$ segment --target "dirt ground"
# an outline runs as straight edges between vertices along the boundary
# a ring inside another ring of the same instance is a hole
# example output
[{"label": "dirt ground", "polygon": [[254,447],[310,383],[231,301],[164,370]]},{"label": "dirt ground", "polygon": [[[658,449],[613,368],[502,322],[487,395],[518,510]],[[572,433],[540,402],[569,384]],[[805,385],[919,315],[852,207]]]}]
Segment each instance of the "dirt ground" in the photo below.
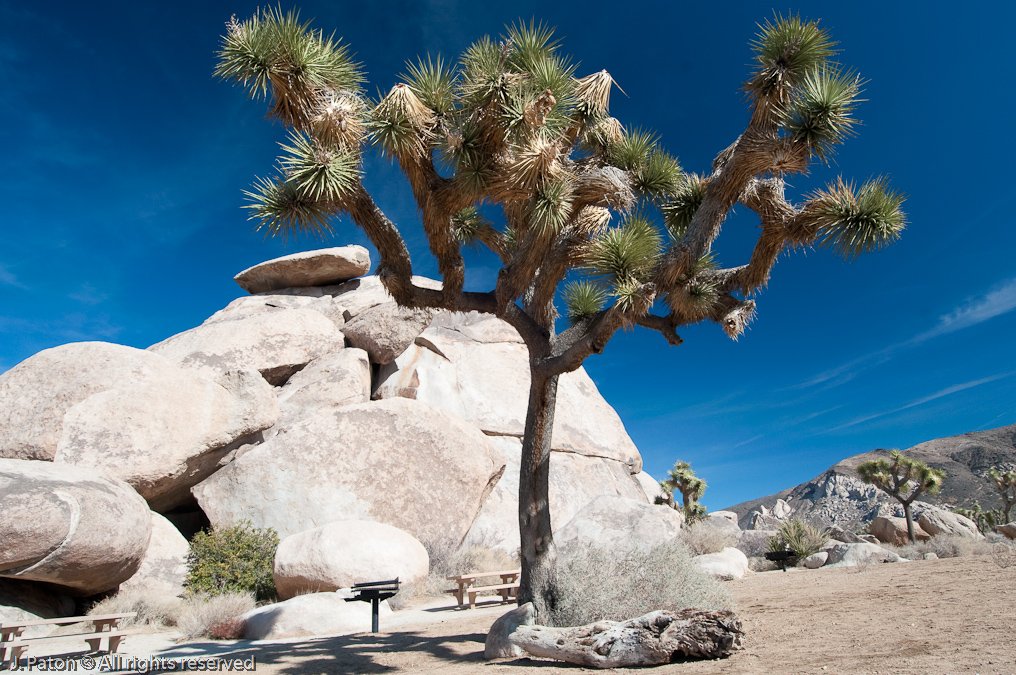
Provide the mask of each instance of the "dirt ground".
[{"label": "dirt ground", "polygon": [[[756,574],[730,583],[745,630],[744,649],[723,660],[676,663],[641,671],[664,675],[764,674],[945,675],[964,673],[1016,675],[1016,567],[1001,569],[987,556],[867,566],[861,573],[852,568],[777,571]],[[490,603],[474,610],[456,610],[446,606],[400,611],[381,623],[382,633],[286,641],[282,643],[218,642],[146,645],[145,639],[158,640],[160,635],[145,636],[124,651],[174,657],[220,656],[256,658],[259,675],[349,674],[550,675],[600,671],[530,658],[486,662],[482,655],[486,634],[493,621],[511,606]]]}]

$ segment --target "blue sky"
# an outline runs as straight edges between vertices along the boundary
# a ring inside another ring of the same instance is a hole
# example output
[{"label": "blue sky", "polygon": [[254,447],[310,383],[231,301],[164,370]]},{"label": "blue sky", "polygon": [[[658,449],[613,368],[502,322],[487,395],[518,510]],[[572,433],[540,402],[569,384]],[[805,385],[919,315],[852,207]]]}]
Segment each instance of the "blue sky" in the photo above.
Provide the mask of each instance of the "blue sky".
[{"label": "blue sky", "polygon": [[[897,244],[848,265],[824,249],[780,258],[768,289],[758,298],[759,317],[737,344],[711,324],[683,330],[685,345],[672,349],[654,332],[620,333],[585,365],[643,453],[646,469],[659,477],[677,458],[689,461],[710,483],[704,502],[715,509],[801,483],[845,457],[879,447],[905,447],[936,437],[1016,423],[1016,229],[1012,219],[1014,146],[1011,27],[1016,21],[1016,4],[985,3],[963,10],[947,3],[801,3],[788,9],[822,21],[840,43],[839,60],[867,77],[858,136],[840,148],[834,164],[793,180],[792,199],[840,175],[861,180],[884,173],[906,194],[910,225]],[[142,348],[195,325],[242,293],[231,276],[250,265],[285,253],[367,240],[350,222],[339,222],[334,240],[264,240],[246,219],[242,192],[256,175],[270,174],[283,129],[264,120],[265,107],[210,75],[225,20],[254,13],[254,2],[47,3],[37,8],[0,0],[0,122],[5,130],[0,162],[0,373],[41,349],[78,340],[105,340]],[[503,2],[486,9],[478,3],[448,0],[425,3],[303,2],[301,15],[344,38],[366,68],[372,92],[393,85],[406,60],[428,52],[454,58],[475,38],[500,34],[505,23],[533,17],[557,27],[564,49],[581,62],[580,75],[607,68],[626,93],[614,92],[610,112],[627,125],[652,128],[689,171],[707,171],[714,156],[738,137],[748,111],[739,87],[748,74],[749,42],[774,6],[748,2],[698,3]],[[404,229],[418,274],[435,275],[408,188],[388,161],[370,155],[365,164],[368,187],[387,214]],[[757,232],[750,215],[739,211],[728,223],[715,248],[725,267],[745,262]],[[497,273],[491,258],[470,254],[469,287],[487,288]]]}]

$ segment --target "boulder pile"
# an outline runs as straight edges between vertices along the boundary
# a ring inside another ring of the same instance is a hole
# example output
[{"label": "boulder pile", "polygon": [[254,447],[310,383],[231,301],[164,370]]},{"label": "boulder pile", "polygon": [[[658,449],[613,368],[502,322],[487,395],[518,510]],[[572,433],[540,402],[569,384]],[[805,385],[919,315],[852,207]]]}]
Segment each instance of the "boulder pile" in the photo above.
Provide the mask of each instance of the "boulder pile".
[{"label": "boulder pile", "polygon": [[[528,351],[510,325],[488,315],[406,310],[398,307],[375,277],[364,277],[371,263],[365,249],[353,246],[287,256],[243,271],[236,281],[252,294],[237,299],[198,326],[144,349],[99,342],[72,343],[39,352],[0,376],[0,541],[0,577],[7,578],[0,617],[67,605],[60,597],[104,593],[123,583],[180,593],[187,551],[186,538],[203,522],[219,528],[245,521],[277,530],[283,540],[275,573],[286,596],[398,575],[406,579],[426,574],[427,554],[480,544],[514,553],[518,540],[518,475],[529,387]],[[656,481],[641,473],[642,459],[619,418],[582,369],[561,377],[553,438],[550,496],[556,530],[602,494],[649,506]],[[395,567],[344,562],[335,553],[356,542],[359,561],[397,558]],[[21,587],[33,603],[10,600]],[[439,289],[437,282],[417,277],[417,284]],[[41,602],[36,595],[56,592],[53,601]]]}]

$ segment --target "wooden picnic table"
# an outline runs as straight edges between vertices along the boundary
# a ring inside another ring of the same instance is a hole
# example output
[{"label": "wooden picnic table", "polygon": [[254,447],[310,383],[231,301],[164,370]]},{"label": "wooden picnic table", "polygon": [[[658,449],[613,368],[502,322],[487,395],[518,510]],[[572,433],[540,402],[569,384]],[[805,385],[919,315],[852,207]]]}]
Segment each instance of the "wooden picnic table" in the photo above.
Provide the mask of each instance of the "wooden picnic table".
[{"label": "wooden picnic table", "polygon": [[[119,630],[120,622],[125,619],[137,617],[136,612],[118,614],[66,617],[54,619],[44,619],[20,622],[0,621],[0,664],[7,660],[15,663],[30,645],[47,642],[72,640],[76,639],[85,641],[92,651],[99,651],[102,638],[108,640],[108,651],[114,654],[126,635],[137,633],[138,630]],[[22,637],[24,629],[28,627],[51,625],[57,626],[81,623],[92,623],[92,631],[83,633],[33,638]]]},{"label": "wooden picnic table", "polygon": [[[503,602],[508,602],[516,597],[521,569],[501,571],[477,572],[460,575],[449,576],[445,578],[457,582],[457,588],[448,589],[444,592],[453,594],[456,598],[460,608],[464,606],[468,597],[468,608],[475,608],[476,594],[487,591],[497,591]],[[474,585],[478,579],[498,576],[502,579],[500,584],[478,586]]]}]

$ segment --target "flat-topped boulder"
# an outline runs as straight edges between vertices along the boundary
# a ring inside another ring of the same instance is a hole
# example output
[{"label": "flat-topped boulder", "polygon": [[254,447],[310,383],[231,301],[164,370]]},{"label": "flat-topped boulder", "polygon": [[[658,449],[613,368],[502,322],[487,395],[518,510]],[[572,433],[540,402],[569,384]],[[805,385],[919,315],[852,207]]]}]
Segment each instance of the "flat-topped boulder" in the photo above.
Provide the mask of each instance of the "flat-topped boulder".
[{"label": "flat-topped boulder", "polygon": [[0,577],[53,584],[74,595],[86,596],[114,589],[137,572],[147,551],[152,530],[150,511],[144,499],[125,483],[92,469],[32,460],[0,459]]},{"label": "flat-topped boulder", "polygon": [[243,289],[253,294],[294,287],[325,286],[339,283],[365,275],[370,270],[370,256],[366,248],[356,245],[350,245],[296,253],[257,264],[237,274],[234,279]]}]

